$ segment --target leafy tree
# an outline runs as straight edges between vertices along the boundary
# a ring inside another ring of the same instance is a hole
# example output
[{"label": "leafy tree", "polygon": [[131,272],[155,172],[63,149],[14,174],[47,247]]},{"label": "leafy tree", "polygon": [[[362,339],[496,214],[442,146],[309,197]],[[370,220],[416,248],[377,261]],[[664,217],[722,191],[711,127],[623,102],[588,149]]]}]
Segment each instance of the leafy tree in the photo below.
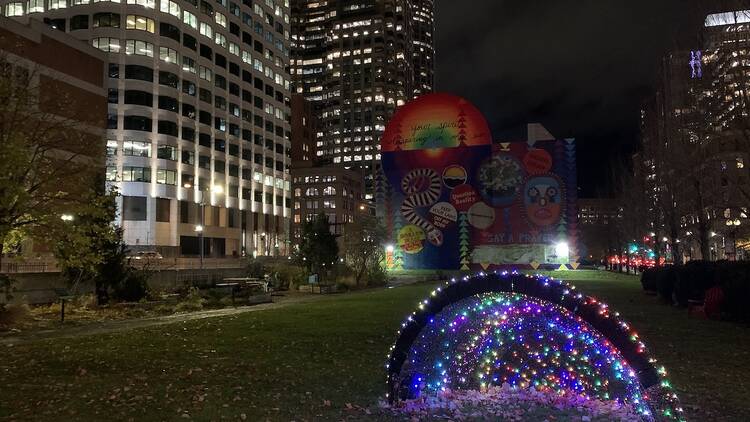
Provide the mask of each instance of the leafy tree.
[{"label": "leafy tree", "polygon": [[344,240],[344,254],[347,265],[354,271],[356,283],[359,287],[365,281],[369,282],[370,275],[377,274],[385,255],[384,251],[386,235],[384,227],[380,225],[375,217],[370,215],[360,215],[355,221],[347,225],[345,229]]},{"label": "leafy tree", "polygon": [[303,224],[301,234],[301,241],[296,255],[296,259],[298,263],[306,268],[308,272],[321,274],[326,267],[331,268],[338,258],[339,250],[335,235],[331,233],[330,224],[326,215],[321,213],[315,217],[312,221],[308,221]]},{"label": "leafy tree", "polygon": [[122,236],[122,228],[112,224],[116,217],[116,198],[118,194],[115,189],[105,193],[102,188],[89,195],[89,206],[81,210],[80,214],[75,215],[73,220],[62,226],[60,232],[55,234],[55,255],[62,270],[71,285],[76,286],[84,282],[94,283],[99,305],[107,303],[111,291],[119,299],[129,301],[139,300],[146,295],[148,270],[136,270],[128,264],[127,249]]},{"label": "leafy tree", "polygon": [[11,62],[4,55],[0,55],[0,261],[5,245],[18,233],[48,242],[54,234],[62,233],[60,216],[65,213],[78,214],[91,205],[87,202],[94,188],[94,175],[102,172],[101,159],[104,155],[103,131],[94,134],[88,125],[101,126],[107,112],[98,113],[91,105],[73,101],[63,92],[40,89],[38,81],[42,80],[35,71],[22,64]]}]

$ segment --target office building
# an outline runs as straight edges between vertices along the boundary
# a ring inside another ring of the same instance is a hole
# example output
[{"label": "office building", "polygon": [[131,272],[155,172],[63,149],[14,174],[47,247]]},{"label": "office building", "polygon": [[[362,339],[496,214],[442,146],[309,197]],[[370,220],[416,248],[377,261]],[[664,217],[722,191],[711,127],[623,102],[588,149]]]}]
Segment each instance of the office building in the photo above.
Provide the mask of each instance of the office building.
[{"label": "office building", "polygon": [[309,167],[295,168],[293,181],[294,193],[293,228],[295,242],[299,242],[301,225],[306,221],[310,221],[321,213],[326,215],[330,224],[331,232],[336,235],[343,235],[347,224],[354,222],[358,213],[370,213],[371,209],[364,200],[361,175],[357,172],[334,166],[326,166],[324,167]]},{"label": "office building", "polygon": [[379,169],[380,154],[379,143],[387,123],[397,108],[413,98],[433,91],[434,42],[433,0],[393,0],[329,1],[293,0],[292,6],[291,72],[294,92],[302,95],[311,102],[320,122],[320,127],[316,134],[316,153],[319,158],[330,160],[334,165],[357,171],[363,175],[366,199],[372,200],[376,175]]},{"label": "office building", "polygon": [[694,259],[736,259],[743,255],[742,246],[746,247],[750,193],[750,176],[747,165],[749,158],[747,145],[750,140],[747,116],[750,109],[750,62],[747,55],[750,50],[750,10],[732,10],[709,14],[690,43],[682,45],[663,58],[655,92],[644,104],[642,111],[642,153],[636,157],[636,176],[640,173],[654,207],[649,224],[657,239],[670,245],[676,262]]},{"label": "office building", "polygon": [[289,171],[290,160],[289,91],[289,4],[281,0],[208,1],[204,0],[133,0],[111,1],[81,0],[2,1],[2,12],[9,17],[30,17],[90,44],[108,54],[108,84],[107,179],[121,190],[119,223],[124,227],[124,238],[133,250],[157,250],[165,256],[198,256],[202,239],[206,256],[220,257],[247,254],[274,255],[286,253],[291,201]]}]

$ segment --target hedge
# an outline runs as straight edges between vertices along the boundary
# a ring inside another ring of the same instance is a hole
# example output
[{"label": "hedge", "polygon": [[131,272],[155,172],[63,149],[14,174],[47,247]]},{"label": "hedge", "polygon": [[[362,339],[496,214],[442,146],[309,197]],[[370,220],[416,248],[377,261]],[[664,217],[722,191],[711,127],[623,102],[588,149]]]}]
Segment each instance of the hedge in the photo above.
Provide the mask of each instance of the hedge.
[{"label": "hedge", "polygon": [[716,262],[692,261],[685,265],[663,267],[646,270],[641,276],[641,282],[644,290],[654,292],[665,302],[679,306],[687,306],[689,300],[703,301],[706,291],[718,284],[723,290],[725,299],[722,305],[722,312],[728,319],[750,322],[750,262],[738,262],[720,261]]}]

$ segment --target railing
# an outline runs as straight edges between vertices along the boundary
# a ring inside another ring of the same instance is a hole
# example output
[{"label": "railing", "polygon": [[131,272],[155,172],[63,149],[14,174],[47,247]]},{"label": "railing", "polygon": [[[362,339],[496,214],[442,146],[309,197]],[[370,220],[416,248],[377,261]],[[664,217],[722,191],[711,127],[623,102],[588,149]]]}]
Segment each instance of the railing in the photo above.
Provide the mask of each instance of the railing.
[{"label": "railing", "polygon": [[[244,260],[239,258],[205,258],[202,267],[199,258],[148,258],[138,259],[130,258],[128,261],[129,265],[138,269],[144,269],[157,271],[164,270],[191,270],[234,269],[243,268],[246,264]],[[47,273],[60,272],[60,269],[55,261],[26,262],[15,262],[6,258],[0,265],[0,273],[16,274],[21,273]]]},{"label": "railing", "polygon": [[234,269],[243,268],[246,264],[243,259],[235,258],[204,258],[202,267],[199,258],[145,258],[141,259],[130,259],[129,263],[132,267],[140,269],[157,270],[188,270],[211,269]]},{"label": "railing", "polygon": [[56,264],[44,262],[33,263],[19,262],[3,262],[0,266],[0,273],[36,273],[55,272],[59,272],[59,269]]}]

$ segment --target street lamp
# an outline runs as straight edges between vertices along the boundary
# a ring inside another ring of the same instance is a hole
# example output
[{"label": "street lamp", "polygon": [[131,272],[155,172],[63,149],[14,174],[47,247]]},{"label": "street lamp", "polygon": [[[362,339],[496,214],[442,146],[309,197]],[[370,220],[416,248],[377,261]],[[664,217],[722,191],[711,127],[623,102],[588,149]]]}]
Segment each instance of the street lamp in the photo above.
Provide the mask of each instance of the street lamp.
[{"label": "street lamp", "polygon": [[733,244],[733,254],[735,261],[737,256],[736,247],[736,235],[738,230],[742,223],[741,220],[737,219],[731,220],[731,219],[726,221],[726,225],[730,228],[730,232],[732,236]]},{"label": "street lamp", "polygon": [[[200,210],[201,214],[200,219],[200,224],[195,227],[195,231],[198,233],[200,245],[199,244],[200,256],[200,269],[202,270],[204,266],[204,237],[203,237],[205,222],[205,206],[206,204],[205,197],[209,192],[213,192],[215,194],[223,194],[224,190],[221,185],[211,185],[200,188],[201,194]],[[192,183],[184,183],[183,187],[187,189],[193,188]]]},{"label": "street lamp", "polygon": [[62,221],[69,222],[74,220],[74,216],[70,214],[62,214],[61,217],[60,217]]},{"label": "street lamp", "polygon": [[196,225],[195,230],[198,234],[199,239],[200,263],[200,268],[203,269],[204,247],[203,234],[204,229],[203,225]]}]

